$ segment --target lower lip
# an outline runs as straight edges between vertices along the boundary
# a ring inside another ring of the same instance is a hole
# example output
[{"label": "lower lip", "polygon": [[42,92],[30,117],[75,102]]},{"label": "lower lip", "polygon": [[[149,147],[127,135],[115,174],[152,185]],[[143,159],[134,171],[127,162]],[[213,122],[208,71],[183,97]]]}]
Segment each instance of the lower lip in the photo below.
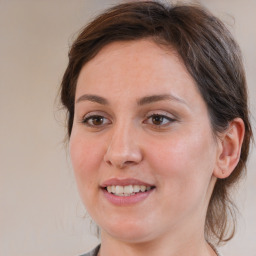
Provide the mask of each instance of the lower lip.
[{"label": "lower lip", "polygon": [[102,189],[104,195],[107,200],[113,204],[119,206],[126,206],[134,204],[141,202],[147,198],[154,190],[155,189],[153,189],[143,192],[136,193],[135,195],[127,196],[117,196],[111,193],[109,193],[104,189]]}]

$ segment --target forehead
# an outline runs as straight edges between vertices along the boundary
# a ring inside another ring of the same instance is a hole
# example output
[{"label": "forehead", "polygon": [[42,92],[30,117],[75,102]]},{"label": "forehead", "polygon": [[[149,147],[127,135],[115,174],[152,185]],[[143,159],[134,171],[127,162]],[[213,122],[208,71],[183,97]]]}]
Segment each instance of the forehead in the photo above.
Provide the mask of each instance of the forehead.
[{"label": "forehead", "polygon": [[147,94],[162,94],[170,92],[189,98],[198,96],[198,89],[193,79],[187,70],[181,59],[175,50],[166,48],[158,45],[151,40],[146,39],[136,41],[114,42],[104,47],[94,58],[84,65],[80,73],[78,80],[76,97],[83,93],[103,93],[110,96],[117,95],[123,96],[125,94],[130,96],[132,94],[141,97]]},{"label": "forehead", "polygon": [[[176,51],[170,47],[168,49],[166,46],[160,45],[156,43],[151,39],[140,39],[142,40],[124,41],[118,41],[110,43],[105,46],[97,53],[95,57],[85,64],[81,71],[88,74],[90,70],[100,68],[104,65],[109,64],[105,69],[100,72],[118,71],[113,69],[114,68],[121,67],[119,68],[130,66],[130,69],[134,68],[133,72],[139,66],[144,67],[144,73],[148,70],[155,69],[158,65],[158,72],[161,72],[160,65],[162,66],[166,64],[166,61],[170,61],[171,57],[173,62],[181,63],[182,65],[182,61]],[[123,70],[126,72],[129,70]]]}]

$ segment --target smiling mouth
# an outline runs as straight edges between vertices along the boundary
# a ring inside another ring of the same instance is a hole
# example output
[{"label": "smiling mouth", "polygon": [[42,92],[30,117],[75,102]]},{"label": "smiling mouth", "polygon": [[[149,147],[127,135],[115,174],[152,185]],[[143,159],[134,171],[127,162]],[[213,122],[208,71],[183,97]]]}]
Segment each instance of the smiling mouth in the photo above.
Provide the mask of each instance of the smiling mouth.
[{"label": "smiling mouth", "polygon": [[131,196],[135,195],[139,193],[143,193],[151,190],[155,188],[154,186],[136,185],[128,185],[124,186],[116,185],[112,185],[104,188],[108,193],[118,196],[123,197],[127,196]]}]

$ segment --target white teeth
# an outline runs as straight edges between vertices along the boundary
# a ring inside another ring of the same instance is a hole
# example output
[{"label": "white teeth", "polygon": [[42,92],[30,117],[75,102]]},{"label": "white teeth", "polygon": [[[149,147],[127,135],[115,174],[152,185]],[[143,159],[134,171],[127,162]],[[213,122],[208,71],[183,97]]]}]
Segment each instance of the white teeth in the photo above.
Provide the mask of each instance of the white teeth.
[{"label": "white teeth", "polygon": [[118,194],[122,194],[124,191],[124,187],[122,186],[116,186],[116,190],[115,193]]},{"label": "white teeth", "polygon": [[140,191],[140,186],[138,185],[134,185],[133,187],[133,191],[136,193]]},{"label": "white teeth", "polygon": [[112,192],[111,190],[110,194],[111,192],[114,193],[116,192],[116,186],[112,185],[111,188]]},{"label": "white teeth", "polygon": [[132,185],[122,186],[116,185],[118,186],[113,185],[111,186],[107,186],[107,190],[109,194],[110,193],[114,194],[118,196],[127,196],[134,195],[135,193],[148,191],[153,187],[141,185]]},{"label": "white teeth", "polygon": [[141,186],[140,188],[142,192],[145,192],[146,190],[146,186]]},{"label": "white teeth", "polygon": [[124,186],[124,194],[129,194],[133,192],[133,186],[131,185],[127,186]]}]

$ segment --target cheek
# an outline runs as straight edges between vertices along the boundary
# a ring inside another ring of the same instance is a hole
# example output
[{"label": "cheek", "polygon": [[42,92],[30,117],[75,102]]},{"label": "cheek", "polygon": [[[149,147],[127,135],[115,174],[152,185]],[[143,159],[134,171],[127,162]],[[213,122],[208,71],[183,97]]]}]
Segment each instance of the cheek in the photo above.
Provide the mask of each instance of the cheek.
[{"label": "cheek", "polygon": [[182,137],[177,136],[174,138],[156,143],[154,149],[148,151],[151,170],[155,176],[158,183],[159,192],[162,196],[163,208],[174,216],[178,215],[181,218],[187,214],[191,214],[206,205],[206,199],[214,165],[214,160],[211,143],[209,139],[205,140],[199,139],[194,136]]},{"label": "cheek", "polygon": [[100,149],[95,143],[91,143],[90,139],[87,139],[82,136],[78,136],[73,135],[70,139],[70,152],[71,160],[79,191],[83,199],[87,195],[88,195],[98,186],[97,181],[98,181],[97,177],[98,173],[97,171],[101,163],[101,154]]},{"label": "cheek", "polygon": [[197,187],[201,184],[209,184],[206,182],[210,179],[215,163],[215,145],[212,137],[208,133],[204,135],[203,131],[198,130],[198,132],[181,134],[174,134],[165,140],[151,141],[150,140],[149,145],[154,145],[154,147],[149,147],[148,154],[148,158],[155,171],[160,177],[165,178],[175,186],[180,193],[182,186]]},{"label": "cheek", "polygon": [[70,154],[73,168],[74,168],[75,173],[82,175],[86,172],[89,172],[94,169],[94,171],[96,166],[98,163],[99,165],[102,158],[104,145],[102,143],[103,139],[97,139],[98,137],[97,135],[95,139],[95,137],[91,135],[91,136],[86,134],[82,128],[78,127],[75,125],[72,132],[70,139],[69,146]]}]

